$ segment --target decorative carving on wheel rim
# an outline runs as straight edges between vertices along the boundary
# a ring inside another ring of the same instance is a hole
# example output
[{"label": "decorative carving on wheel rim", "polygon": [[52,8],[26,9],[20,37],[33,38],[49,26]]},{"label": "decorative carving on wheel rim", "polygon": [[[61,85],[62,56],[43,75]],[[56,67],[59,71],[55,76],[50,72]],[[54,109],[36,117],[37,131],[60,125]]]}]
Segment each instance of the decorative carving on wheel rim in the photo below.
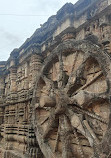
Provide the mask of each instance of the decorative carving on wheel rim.
[{"label": "decorative carving on wheel rim", "polygon": [[110,92],[110,58],[107,53],[100,49],[99,46],[93,44],[87,41],[82,41],[76,42],[73,40],[67,40],[62,43],[56,47],[46,59],[39,75],[35,86],[33,97],[34,112],[33,113],[33,121],[35,129],[37,139],[40,147],[43,153],[46,158],[64,158],[95,157],[101,157],[102,148],[101,147],[104,142],[104,137],[108,137],[107,136],[110,108],[109,100]]}]

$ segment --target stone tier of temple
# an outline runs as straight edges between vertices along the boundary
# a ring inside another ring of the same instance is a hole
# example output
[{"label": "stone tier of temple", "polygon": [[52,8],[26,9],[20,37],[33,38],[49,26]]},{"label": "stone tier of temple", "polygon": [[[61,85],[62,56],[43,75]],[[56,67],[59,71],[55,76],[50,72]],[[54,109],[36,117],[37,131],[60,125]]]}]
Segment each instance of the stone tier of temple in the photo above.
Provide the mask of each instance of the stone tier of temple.
[{"label": "stone tier of temple", "polygon": [[107,51],[111,57],[111,0],[99,0],[91,1],[85,0],[81,0],[75,4],[75,5],[68,3],[61,9],[58,11],[57,15],[51,17],[48,20],[41,28],[36,30],[36,31],[19,49],[15,49],[10,55],[9,59],[5,62],[0,62],[0,158],[28,158],[39,158],[43,157],[37,142],[32,124],[32,105],[31,103],[33,95],[33,91],[35,84],[36,77],[39,73],[43,63],[47,57],[56,46],[64,40],[72,38],[76,41],[84,39],[91,41]]}]

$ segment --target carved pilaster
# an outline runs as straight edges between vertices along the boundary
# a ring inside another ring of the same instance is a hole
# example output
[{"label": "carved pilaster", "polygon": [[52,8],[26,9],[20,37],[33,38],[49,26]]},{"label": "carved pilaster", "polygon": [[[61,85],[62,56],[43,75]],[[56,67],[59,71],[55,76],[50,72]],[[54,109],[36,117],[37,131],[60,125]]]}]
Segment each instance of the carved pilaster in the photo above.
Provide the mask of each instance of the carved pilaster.
[{"label": "carved pilaster", "polygon": [[1,97],[4,93],[5,84],[4,80],[4,76],[0,76],[0,95]]},{"label": "carved pilaster", "polygon": [[12,92],[16,92],[17,90],[16,80],[17,78],[17,68],[15,67],[11,67],[10,70],[10,83],[11,81],[10,90]]},{"label": "carved pilaster", "polygon": [[32,80],[32,86],[34,86],[35,81],[36,77],[39,72],[42,65],[42,56],[38,54],[33,54],[31,57],[31,66]]},{"label": "carved pilaster", "polygon": [[0,76],[0,104],[2,105],[4,101],[4,98],[5,86],[4,76]]}]

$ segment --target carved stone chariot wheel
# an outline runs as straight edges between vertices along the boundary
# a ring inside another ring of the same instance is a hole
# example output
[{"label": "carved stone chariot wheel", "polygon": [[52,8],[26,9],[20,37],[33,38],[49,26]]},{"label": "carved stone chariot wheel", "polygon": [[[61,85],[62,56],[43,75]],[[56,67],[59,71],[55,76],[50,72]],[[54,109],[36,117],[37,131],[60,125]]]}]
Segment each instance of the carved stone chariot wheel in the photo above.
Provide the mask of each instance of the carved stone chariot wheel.
[{"label": "carved stone chariot wheel", "polygon": [[99,46],[93,44],[87,41],[82,41],[76,42],[70,39],[58,45],[46,59],[39,75],[37,78],[37,80],[34,91],[33,102],[34,107],[33,120],[34,125],[37,139],[40,147],[43,153],[46,158],[91,158],[95,157],[97,158],[101,157],[102,150],[102,146],[104,141],[107,136],[110,108],[109,100],[110,92],[110,58],[107,53],[99,48]]}]

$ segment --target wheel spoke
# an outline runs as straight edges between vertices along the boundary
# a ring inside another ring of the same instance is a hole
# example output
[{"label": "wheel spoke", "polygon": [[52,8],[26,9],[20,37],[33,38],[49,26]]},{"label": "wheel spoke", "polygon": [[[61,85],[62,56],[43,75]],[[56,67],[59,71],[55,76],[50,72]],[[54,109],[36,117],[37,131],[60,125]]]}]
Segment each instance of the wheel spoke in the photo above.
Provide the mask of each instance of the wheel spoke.
[{"label": "wheel spoke", "polygon": [[100,158],[100,152],[98,148],[98,146],[100,142],[99,140],[95,134],[92,129],[89,125],[87,120],[84,120],[83,123],[86,129],[86,133],[87,131],[90,136],[90,138],[94,139],[93,140],[92,142],[93,144],[92,145],[94,149],[94,155],[98,158]]},{"label": "wheel spoke", "polygon": [[83,120],[83,122],[86,128],[90,134],[91,136],[98,145],[100,143],[98,138],[96,136],[92,129],[89,125],[87,120]]},{"label": "wheel spoke", "polygon": [[47,128],[44,133],[44,139],[46,139],[49,133],[53,130],[55,123],[58,118],[60,113],[61,113],[61,110],[63,113],[63,109],[62,111],[61,106],[57,105],[59,106],[55,109],[57,110],[51,110],[50,114],[51,112],[51,115],[50,116],[46,118],[47,119],[43,121],[46,121],[48,118],[48,124]]},{"label": "wheel spoke", "polygon": [[82,115],[80,117],[80,113],[78,117],[73,111],[69,110],[68,109],[69,113],[69,117],[71,118],[71,123],[73,127],[74,136],[75,136],[77,144],[78,144],[79,152],[81,155],[81,157],[85,158],[84,157],[84,153],[81,145],[79,139],[77,132],[78,131],[87,138],[91,146],[96,148],[95,151],[97,155],[99,152],[98,148],[97,147],[99,143],[99,141],[97,137],[89,125],[87,121],[88,120],[83,120]]},{"label": "wheel spoke", "polygon": [[61,52],[58,56],[59,60],[59,73],[58,86],[60,88],[64,87],[66,85],[68,78],[69,78],[64,69],[63,61],[62,57],[62,53]]},{"label": "wheel spoke", "polygon": [[70,98],[70,103],[72,104],[76,104],[80,107],[83,107],[88,106],[86,107],[91,106],[89,105],[93,102],[91,101],[97,101],[105,99],[108,99],[108,96],[105,95],[105,93],[101,94],[97,93],[91,93],[87,91],[83,90],[80,90],[78,93]]},{"label": "wheel spoke", "polygon": [[72,68],[71,72],[71,76],[74,70],[75,66],[78,56],[78,52],[76,50],[76,53],[74,54],[76,54],[74,59]]},{"label": "wheel spoke", "polygon": [[62,53],[60,52],[59,56],[58,54],[59,62],[59,74],[58,87],[62,87],[63,85],[63,79],[62,81],[63,75],[63,66]]},{"label": "wheel spoke", "polygon": [[[76,94],[80,92],[78,91],[84,90],[85,89],[93,83],[100,77],[104,74],[100,71],[92,80],[88,82],[75,92]],[[74,95],[74,94],[73,93],[73,95]]]},{"label": "wheel spoke", "polygon": [[68,82],[65,88],[68,94],[69,93],[70,93],[71,88],[74,90],[72,91],[76,91],[76,89],[77,89],[84,85],[85,83],[84,73],[83,73],[85,68],[85,64],[87,61],[89,57],[90,56],[86,56],[84,59],[84,60],[81,64],[77,69],[77,70],[71,72],[71,75],[69,77]]},{"label": "wheel spoke", "polygon": [[76,129],[74,128],[73,130],[75,138],[76,138],[76,143],[77,141],[79,151],[81,158],[84,158],[84,155],[81,144],[80,143],[78,135]]},{"label": "wheel spoke", "polygon": [[72,112],[75,113],[74,111],[78,111],[80,113],[84,115],[86,115],[101,122],[105,124],[108,124],[108,122],[103,118],[99,116],[94,113],[92,113],[88,111],[85,109],[83,109],[76,105],[74,105],[70,108],[72,108]]},{"label": "wheel spoke", "polygon": [[71,139],[69,134],[70,132],[70,125],[68,123],[67,117],[65,116],[61,116],[60,119],[60,123],[61,127],[60,128],[61,136],[62,150],[62,158],[69,158],[73,156],[73,154],[71,150],[72,150],[71,147]]},{"label": "wheel spoke", "polygon": [[56,119],[55,117],[56,117],[54,112],[51,112],[51,114],[48,120],[48,124],[43,136],[44,140],[47,139],[47,138],[49,134],[53,129]]},{"label": "wheel spoke", "polygon": [[56,140],[54,148],[54,152],[56,152],[58,148],[58,146],[60,135],[60,122],[59,120],[59,124],[57,133]]},{"label": "wheel spoke", "polygon": [[62,75],[64,69],[62,56],[62,52],[60,52],[59,56],[58,54],[59,61],[59,65],[60,75]]}]

